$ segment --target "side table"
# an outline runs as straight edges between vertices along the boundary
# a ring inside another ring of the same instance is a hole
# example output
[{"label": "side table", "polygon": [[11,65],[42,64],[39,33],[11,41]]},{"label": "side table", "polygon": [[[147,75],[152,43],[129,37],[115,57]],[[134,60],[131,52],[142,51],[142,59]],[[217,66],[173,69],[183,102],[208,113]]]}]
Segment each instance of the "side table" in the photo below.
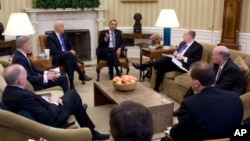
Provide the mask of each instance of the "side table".
[{"label": "side table", "polygon": [[16,40],[0,40],[0,49],[8,49],[8,53],[12,56],[13,55],[12,48],[15,47],[16,47]]},{"label": "side table", "polygon": [[[159,59],[163,57],[162,54],[174,54],[172,53],[176,50],[176,46],[172,46],[168,48],[164,48],[153,50],[148,49],[150,48],[144,48],[140,47],[140,64],[142,64],[142,60],[143,56],[149,57],[150,58],[150,62],[152,62],[157,59]],[[144,81],[145,79],[146,78],[142,77],[142,71],[140,71],[139,78],[140,76],[140,81]],[[152,67],[150,71],[152,72]]]},{"label": "side table", "polygon": [[51,68],[52,68],[52,56],[51,56],[48,58],[43,58],[45,59],[41,58],[38,58],[38,57],[34,55],[30,55],[29,58],[35,67],[45,70],[47,70]]}]

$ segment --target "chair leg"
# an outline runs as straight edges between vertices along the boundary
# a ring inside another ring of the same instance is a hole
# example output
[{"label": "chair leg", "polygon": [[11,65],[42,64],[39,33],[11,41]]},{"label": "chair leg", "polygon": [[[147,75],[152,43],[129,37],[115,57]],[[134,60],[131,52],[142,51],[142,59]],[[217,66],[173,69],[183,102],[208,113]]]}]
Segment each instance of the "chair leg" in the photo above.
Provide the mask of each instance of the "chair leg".
[{"label": "chair leg", "polygon": [[97,78],[96,81],[100,81],[99,74],[100,76],[100,68],[97,67],[96,70],[97,74]]},{"label": "chair leg", "polygon": [[127,72],[126,72],[128,76],[130,69],[129,67],[125,68],[127,69]]},{"label": "chair leg", "polygon": [[120,68],[121,73],[123,73],[123,69],[121,65]]}]

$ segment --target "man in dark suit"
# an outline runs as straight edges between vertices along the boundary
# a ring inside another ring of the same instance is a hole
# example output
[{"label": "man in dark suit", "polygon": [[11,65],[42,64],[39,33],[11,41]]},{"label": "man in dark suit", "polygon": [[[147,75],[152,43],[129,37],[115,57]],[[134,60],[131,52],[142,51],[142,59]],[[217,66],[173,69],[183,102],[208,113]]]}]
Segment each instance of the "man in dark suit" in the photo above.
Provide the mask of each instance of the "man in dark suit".
[{"label": "man in dark suit", "polygon": [[[216,77],[215,86],[218,88],[222,89],[236,92],[239,95],[243,94],[245,91],[246,85],[242,74],[238,66],[231,60],[229,50],[227,47],[223,46],[218,46],[214,48],[212,54],[212,60],[214,64],[214,72],[216,73]],[[187,93],[186,92],[185,98],[194,94],[193,90],[190,88]]]},{"label": "man in dark suit", "polygon": [[93,140],[105,140],[109,138],[109,135],[105,134],[101,134],[95,130],[95,126],[92,122],[83,106],[81,99],[78,93],[74,90],[69,90],[61,97],[53,96],[53,95],[48,98],[47,99],[35,94],[32,92],[25,89],[27,78],[27,72],[22,66],[18,64],[14,64],[7,67],[4,72],[4,77],[7,83],[7,85],[3,92],[2,99],[5,104],[9,107],[12,112],[17,112],[20,110],[24,110],[28,112],[34,119],[36,121],[49,126],[57,127],[62,128],[66,128],[70,125],[67,121],[68,117],[72,114],[74,115],[77,121],[81,127],[87,127],[91,130]]},{"label": "man in dark suit", "polygon": [[191,78],[191,86],[194,91],[196,91],[196,94],[183,100],[180,107],[180,111],[178,115],[178,123],[171,128],[170,133],[171,138],[175,141],[182,141],[186,140],[191,141],[200,141],[205,139],[226,138],[230,137],[230,132],[234,125],[240,125],[243,115],[243,105],[240,98],[236,92],[223,90],[214,87],[215,78],[215,74],[211,65],[207,63],[199,61],[191,65],[189,73]]},{"label": "man in dark suit", "polygon": [[[203,49],[203,48],[199,43],[194,40],[196,35],[196,32],[192,30],[186,30],[183,35],[183,39],[184,39],[180,44],[178,49],[173,54],[176,59],[178,59],[178,60],[186,70],[188,70],[190,65],[195,62],[201,60]],[[138,69],[144,70],[148,67],[152,67],[152,66],[156,69],[157,73],[156,76],[156,80],[154,90],[159,92],[159,87],[163,79],[165,73],[167,72],[174,71],[185,72],[183,69],[179,68],[176,64],[172,62],[172,58],[170,57],[164,57],[164,58],[157,60],[151,63],[141,64],[143,65],[132,63],[135,68]]]},{"label": "man in dark suit", "polygon": [[20,36],[16,41],[16,47],[17,49],[14,55],[12,62],[14,64],[19,64],[23,66],[25,68],[28,75],[27,79],[31,84],[33,86],[34,90],[40,90],[55,86],[59,85],[63,90],[64,92],[68,90],[68,81],[67,76],[62,73],[59,73],[53,70],[50,70],[46,71],[36,68],[32,63],[27,56],[28,53],[31,53],[32,46],[30,38],[26,36]]},{"label": "man in dark suit", "polygon": [[54,66],[64,65],[66,68],[66,69],[70,84],[70,88],[73,89],[74,89],[73,78],[74,80],[74,70],[76,70],[79,75],[79,79],[82,81],[88,81],[93,79],[89,77],[85,74],[85,72],[81,70],[80,69],[77,63],[76,56],[75,58],[76,52],[72,43],[64,32],[64,22],[62,21],[56,21],[54,25],[54,32],[51,33],[48,37],[48,48],[50,49],[50,53],[53,57],[53,58],[52,62]]},{"label": "man in dark suit", "polygon": [[118,67],[120,63],[118,58],[121,54],[121,50],[125,47],[124,46],[122,34],[123,33],[119,30],[115,28],[117,28],[117,22],[115,19],[111,19],[109,23],[109,28],[110,29],[101,31],[99,37],[99,44],[97,48],[96,53],[97,57],[101,59],[106,59],[108,63],[110,79],[110,81],[113,77],[113,67],[115,67],[117,77],[121,75],[119,68],[118,70]]}]

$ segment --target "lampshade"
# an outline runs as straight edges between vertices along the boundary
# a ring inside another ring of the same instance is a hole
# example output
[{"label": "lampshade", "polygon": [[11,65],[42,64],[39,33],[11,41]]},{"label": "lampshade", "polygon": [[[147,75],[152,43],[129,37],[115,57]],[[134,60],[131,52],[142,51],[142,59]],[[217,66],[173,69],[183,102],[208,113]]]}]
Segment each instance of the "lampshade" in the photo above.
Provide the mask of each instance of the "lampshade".
[{"label": "lampshade", "polygon": [[11,35],[15,36],[26,35],[30,35],[35,33],[35,32],[31,23],[26,13],[12,13],[10,16],[10,17],[8,21],[7,26],[3,34],[4,35],[8,35],[12,36]]},{"label": "lampshade", "polygon": [[171,28],[174,27],[178,27],[180,26],[174,9],[162,9],[160,13],[156,22],[155,26],[160,27],[164,27],[164,43],[163,41],[164,46],[169,46],[171,45],[170,40],[171,42]]},{"label": "lampshade", "polygon": [[180,26],[174,9],[162,9],[159,15],[156,23],[155,26],[160,27],[178,27]]}]

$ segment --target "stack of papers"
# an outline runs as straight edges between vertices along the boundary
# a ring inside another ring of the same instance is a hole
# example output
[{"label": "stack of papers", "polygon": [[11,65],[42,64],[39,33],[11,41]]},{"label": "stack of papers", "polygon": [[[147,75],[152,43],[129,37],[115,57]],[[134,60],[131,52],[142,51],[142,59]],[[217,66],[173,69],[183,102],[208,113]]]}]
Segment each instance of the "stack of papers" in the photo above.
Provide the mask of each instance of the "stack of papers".
[{"label": "stack of papers", "polygon": [[186,72],[188,72],[188,70],[182,66],[182,63],[177,59],[176,59],[174,55],[164,54],[162,55],[168,57],[172,58],[172,62],[178,66],[178,67]]}]

